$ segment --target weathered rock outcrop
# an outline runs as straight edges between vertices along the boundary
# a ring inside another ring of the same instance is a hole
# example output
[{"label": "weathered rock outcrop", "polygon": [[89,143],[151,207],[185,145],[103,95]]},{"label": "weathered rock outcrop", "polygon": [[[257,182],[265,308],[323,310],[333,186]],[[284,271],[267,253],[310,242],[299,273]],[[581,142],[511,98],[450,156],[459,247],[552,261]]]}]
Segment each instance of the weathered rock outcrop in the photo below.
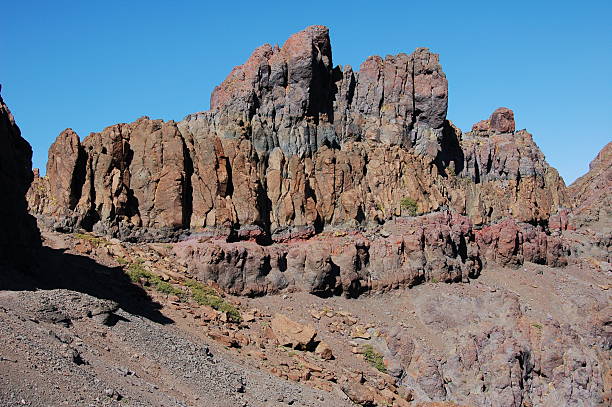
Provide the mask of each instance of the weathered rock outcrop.
[{"label": "weathered rock outcrop", "polygon": [[0,203],[0,217],[3,231],[0,235],[0,270],[5,266],[24,267],[32,258],[32,250],[40,246],[40,237],[34,217],[28,213],[25,195],[33,178],[31,166],[32,151],[28,142],[21,137],[21,133],[10,111],[0,96],[0,188],[3,198]]},{"label": "weathered rock outcrop", "polygon": [[568,202],[565,184],[556,170],[548,165],[541,151],[535,143],[531,134],[524,130],[514,131],[513,113],[509,109],[501,108],[495,111],[487,121],[474,125],[473,131],[464,135],[461,140],[461,146],[464,159],[462,167],[454,170],[459,174],[468,178],[473,182],[463,187],[466,198],[465,213],[478,225],[510,216],[520,222],[541,223],[546,222],[552,213],[556,213],[558,208]]},{"label": "weathered rock outcrop", "polygon": [[265,45],[257,49],[244,65],[237,66],[211,96],[211,111],[193,114],[178,123],[142,118],[131,124],[117,124],[80,140],[70,129],[61,134],[51,149],[46,177],[36,179],[28,195],[30,209],[46,224],[58,230],[86,229],[128,240],[174,239],[183,231],[214,230],[232,238],[257,237],[262,242],[280,241],[291,235],[314,235],[329,227],[370,227],[407,213],[401,202],[414,201],[418,215],[448,208],[469,216],[477,226],[512,216],[522,222],[541,223],[565,201],[565,186],[554,169],[550,168],[527,131],[514,132],[513,111],[498,108],[490,119],[464,136],[446,120],[449,87],[436,55],[422,48],[410,54],[368,58],[356,73],[351,67],[333,67],[328,29],[315,25],[289,38],[282,47]]},{"label": "weathered rock outcrop", "polygon": [[323,296],[341,294],[355,296],[371,290],[380,291],[401,287],[407,287],[426,281],[466,281],[479,275],[482,266],[471,225],[466,217],[446,212],[411,218],[401,218],[389,223],[376,233],[344,232],[329,232],[307,240],[298,239],[269,246],[261,246],[254,242],[242,242],[228,243],[224,239],[204,238],[193,238],[177,244],[174,249],[178,261],[185,266],[191,274],[201,281],[214,281],[224,290],[234,294],[254,296],[286,290],[300,290]]},{"label": "weathered rock outcrop", "polygon": [[502,107],[495,110],[492,114],[489,119],[480,121],[472,126],[472,131],[476,132],[495,133],[515,133],[515,124],[513,111],[504,107]]},{"label": "weathered rock outcrop", "polygon": [[519,296],[514,293],[481,293],[478,298],[455,293],[435,294],[419,303],[417,311],[425,325],[439,335],[445,335],[450,346],[446,359],[432,357],[426,343],[410,340],[410,332],[397,327],[386,334],[389,361],[398,363],[402,384],[413,389],[418,398],[436,400],[450,400],[468,405],[506,406],[525,405],[606,405],[602,392],[605,387],[605,357],[601,342],[592,331],[585,330],[582,323],[578,326],[556,321],[550,317],[543,323],[536,323],[526,315]]},{"label": "weathered rock outcrop", "polygon": [[612,229],[612,142],[609,142],[597,155],[590,164],[588,173],[578,179],[569,186],[569,191],[572,201],[572,218],[571,222],[574,227],[589,226],[593,226],[607,229],[608,231]]},{"label": "weathered rock outcrop", "polygon": [[539,264],[545,264],[553,266],[562,266],[567,264],[568,248],[562,237],[548,234],[539,226],[518,223],[512,219],[508,219],[502,222],[488,226],[476,232],[476,240],[481,252],[486,259],[501,265],[519,266],[526,261]]}]

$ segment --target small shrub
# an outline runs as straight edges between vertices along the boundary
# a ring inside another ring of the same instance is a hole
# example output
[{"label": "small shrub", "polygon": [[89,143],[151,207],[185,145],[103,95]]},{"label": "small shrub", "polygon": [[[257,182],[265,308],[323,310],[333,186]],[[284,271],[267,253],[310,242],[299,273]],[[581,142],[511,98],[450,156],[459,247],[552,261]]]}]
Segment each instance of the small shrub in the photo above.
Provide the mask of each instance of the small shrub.
[{"label": "small shrub", "polygon": [[89,241],[90,242],[97,247],[101,246],[109,244],[108,243],[108,241],[102,238],[94,236],[89,234],[79,233],[75,233],[73,236],[78,239],[83,240]]},{"label": "small shrub", "polygon": [[152,283],[153,287],[159,292],[168,295],[176,295],[180,298],[184,298],[185,294],[180,288],[176,287],[170,283],[163,281],[159,277],[155,276]]},{"label": "small shrub", "polygon": [[141,278],[147,280],[154,276],[142,266],[141,262],[137,262],[135,263],[131,263],[127,268],[127,274],[132,282],[139,282]]},{"label": "small shrub", "polygon": [[431,279],[431,282],[434,283],[438,283],[439,281],[438,279],[434,277],[434,278]]},{"label": "small shrub", "polygon": [[378,370],[383,373],[387,373],[387,370],[383,360],[383,356],[373,348],[373,346],[369,344],[365,344],[367,345],[363,345],[363,354],[365,359],[370,365]]},{"label": "small shrub", "polygon": [[[241,318],[239,310],[233,305],[223,299],[213,288],[193,280],[185,280],[184,285],[190,289],[190,298],[200,305],[204,305],[209,306],[218,311],[227,313],[229,320],[233,322],[240,322]],[[126,272],[132,282],[138,283],[144,280],[145,285],[150,286],[158,292],[168,295],[175,295],[182,299],[186,299],[188,297],[182,289],[168,282],[164,281],[157,275],[146,270],[142,264],[141,260],[128,265]]]},{"label": "small shrub", "polygon": [[411,198],[407,197],[405,197],[401,199],[400,204],[400,208],[408,213],[409,216],[416,216],[417,212],[417,204],[415,200]]},{"label": "small shrub", "polygon": [[123,257],[117,257],[116,260],[120,265],[127,265],[129,262]]},{"label": "small shrub", "polygon": [[537,323],[533,323],[532,326],[540,330],[544,327],[541,324]]},{"label": "small shrub", "polygon": [[150,286],[157,291],[163,294],[170,295],[175,295],[183,299],[185,296],[184,292],[179,288],[168,282],[164,281],[158,276],[146,270],[140,261],[129,265],[127,269],[127,274],[132,282],[141,282],[141,280],[145,280],[145,284]]},{"label": "small shrub", "polygon": [[236,307],[223,299],[213,288],[193,280],[185,280],[185,286],[190,287],[192,299],[200,305],[207,305],[218,311],[227,313],[229,319],[234,322],[240,322],[241,318],[240,313]]}]

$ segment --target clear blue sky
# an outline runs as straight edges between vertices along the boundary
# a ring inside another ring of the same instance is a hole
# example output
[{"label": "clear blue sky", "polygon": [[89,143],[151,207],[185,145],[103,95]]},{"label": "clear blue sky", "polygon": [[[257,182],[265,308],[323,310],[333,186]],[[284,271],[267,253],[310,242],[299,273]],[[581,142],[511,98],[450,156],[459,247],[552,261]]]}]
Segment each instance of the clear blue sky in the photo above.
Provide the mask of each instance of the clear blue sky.
[{"label": "clear blue sky", "polygon": [[321,1],[218,1],[209,3],[202,1],[34,1],[22,0],[3,3],[0,19],[0,80],[3,96],[34,151],[34,167],[45,168],[48,148],[60,131],[71,126],[82,137],[115,123],[132,121],[141,116],[179,120],[189,113],[208,109],[210,92],[236,65],[244,62],[254,48],[266,42],[281,44],[291,34],[316,23],[330,26],[334,63],[356,67],[368,56],[409,52],[422,45],[439,54],[449,82],[450,94],[448,118],[464,130],[502,105],[514,109],[518,127],[530,130],[551,164],[558,169],[568,184],[587,170],[589,160],[612,138],[612,1],[479,1],[355,1],[347,2]]}]

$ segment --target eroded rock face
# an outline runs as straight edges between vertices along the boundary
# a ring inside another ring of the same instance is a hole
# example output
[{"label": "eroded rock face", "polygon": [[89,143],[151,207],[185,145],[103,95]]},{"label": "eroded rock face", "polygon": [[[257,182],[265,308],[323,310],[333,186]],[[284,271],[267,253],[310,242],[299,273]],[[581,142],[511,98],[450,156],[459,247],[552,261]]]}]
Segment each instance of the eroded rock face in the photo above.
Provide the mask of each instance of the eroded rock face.
[{"label": "eroded rock face", "polygon": [[514,114],[512,110],[504,107],[500,107],[493,112],[489,119],[481,121],[473,125],[472,131],[481,132],[506,133],[513,133],[515,130]]},{"label": "eroded rock face", "polygon": [[553,266],[562,266],[567,264],[567,258],[569,251],[567,244],[561,236],[553,236],[545,232],[542,227],[519,223],[512,219],[508,219],[500,223],[488,226],[476,232],[476,240],[480,250],[485,258],[500,265],[518,266],[526,261],[539,264],[545,264]]},{"label": "eroded rock face", "polygon": [[574,227],[586,226],[610,230],[612,225],[612,141],[601,150],[589,166],[589,172],[575,181],[569,188],[569,193],[572,199],[572,217],[571,222]]},{"label": "eroded rock face", "polygon": [[556,170],[546,163],[544,156],[527,131],[521,130],[515,133],[500,133],[492,131],[473,131],[464,135],[461,141],[464,160],[463,167],[458,173],[472,181],[463,187],[466,195],[466,213],[477,224],[484,224],[492,221],[510,217],[522,222],[540,223],[545,221],[569,200],[564,182]]},{"label": "eroded rock face", "polygon": [[328,28],[314,25],[290,37],[282,47],[265,45],[257,49],[244,65],[236,67],[212,94],[210,111],[190,115],[178,123],[142,118],[133,123],[113,125],[80,141],[70,130],[63,133],[52,147],[46,178],[37,178],[27,197],[31,209],[43,223],[58,230],[85,229],[130,240],[175,240],[182,231],[212,231],[229,236],[231,240],[257,238],[260,243],[282,241],[293,236],[311,236],[331,227],[372,227],[409,212],[402,202],[413,202],[411,211],[421,214],[450,208],[469,217],[477,226],[512,216],[523,222],[537,223],[547,219],[566,200],[564,183],[548,165],[527,131],[514,132],[513,111],[498,108],[482,128],[464,135],[447,121],[448,85],[437,55],[421,47],[411,54],[368,58],[356,73],[351,67],[334,67]]},{"label": "eroded rock face", "polygon": [[401,287],[407,287],[426,281],[466,281],[479,275],[482,264],[469,220],[461,215],[443,212],[414,218],[403,218],[388,224],[378,233],[332,232],[306,240],[299,239],[269,246],[261,246],[254,242],[229,243],[224,240],[212,238],[193,238],[175,245],[174,251],[178,261],[186,266],[190,273],[203,282],[213,281],[230,293],[253,296],[278,292],[286,289],[304,291],[323,296],[338,294],[353,296],[372,290],[381,291]]},{"label": "eroded rock face", "polygon": [[441,335],[448,332],[449,352],[445,358],[432,358],[428,345],[411,340],[409,331],[398,329],[386,333],[386,341],[390,350],[389,361],[397,361],[405,372],[400,381],[413,390],[417,398],[436,401],[449,400],[468,405],[510,406],[517,405],[574,405],[581,406],[606,404],[603,397],[605,363],[600,340],[594,336],[595,330],[584,330],[588,323],[575,325],[559,322],[550,317],[543,323],[536,323],[526,315],[519,296],[509,293],[480,293],[477,297],[456,293],[434,294],[418,301],[417,314],[428,328]]},{"label": "eroded rock face", "polygon": [[3,198],[0,203],[0,216],[3,231],[0,237],[0,266],[10,266],[25,267],[32,259],[33,250],[40,246],[40,237],[35,220],[28,212],[25,196],[32,181],[31,159],[32,151],[28,142],[21,137],[21,133],[8,107],[0,96],[0,188]]}]

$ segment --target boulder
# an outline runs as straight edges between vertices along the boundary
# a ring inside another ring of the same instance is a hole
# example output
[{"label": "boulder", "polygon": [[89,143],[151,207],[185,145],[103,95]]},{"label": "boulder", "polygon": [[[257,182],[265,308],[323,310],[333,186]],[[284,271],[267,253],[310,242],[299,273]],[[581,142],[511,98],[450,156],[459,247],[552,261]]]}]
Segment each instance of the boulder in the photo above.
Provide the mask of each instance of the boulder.
[{"label": "boulder", "polygon": [[321,341],[316,347],[314,352],[320,357],[325,360],[330,360],[334,359],[333,351],[332,350],[329,345],[325,342]]},{"label": "boulder", "polygon": [[275,314],[271,321],[270,327],[278,341],[279,345],[301,350],[312,350],[314,343],[314,339],[317,335],[316,331],[313,327],[301,324],[294,321],[282,314]]},{"label": "boulder", "polygon": [[514,133],[515,127],[514,114],[512,110],[501,106],[492,113],[489,119],[481,121],[473,125],[472,131],[480,132],[503,133]]}]

